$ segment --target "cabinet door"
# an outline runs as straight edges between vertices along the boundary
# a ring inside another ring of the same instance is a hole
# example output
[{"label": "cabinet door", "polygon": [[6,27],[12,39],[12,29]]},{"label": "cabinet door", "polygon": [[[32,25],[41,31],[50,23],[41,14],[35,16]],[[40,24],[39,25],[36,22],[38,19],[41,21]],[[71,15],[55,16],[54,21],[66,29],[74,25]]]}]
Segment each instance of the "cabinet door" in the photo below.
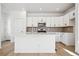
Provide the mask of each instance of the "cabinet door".
[{"label": "cabinet door", "polygon": [[50,23],[52,28],[53,26],[54,28],[54,23],[55,25],[54,21],[54,17],[51,17]]},{"label": "cabinet door", "polygon": [[41,18],[44,20],[41,22],[46,23],[46,17]]},{"label": "cabinet door", "polygon": [[33,19],[32,17],[28,17],[27,20],[27,25],[28,27],[32,27],[33,22],[32,18]]},{"label": "cabinet door", "polygon": [[69,14],[69,19],[71,19],[75,18],[75,10],[72,10]]},{"label": "cabinet door", "polygon": [[57,27],[59,27],[59,17],[55,17],[54,23],[55,22],[54,26]]},{"label": "cabinet door", "polygon": [[39,22],[44,23],[46,22],[46,17],[39,17]]},{"label": "cabinet door", "polygon": [[64,26],[69,26],[69,14],[65,14],[67,15],[64,15]]},{"label": "cabinet door", "polygon": [[60,35],[58,35],[60,34],[56,35],[55,40],[56,38],[56,42],[60,42]]},{"label": "cabinet door", "polygon": [[39,41],[40,47],[40,51],[51,51],[55,48],[54,45],[55,44],[54,40],[51,35],[47,35],[46,37],[46,35],[42,35],[41,39]]},{"label": "cabinet door", "polygon": [[63,40],[63,33],[60,33],[60,42],[64,43],[62,42]]},{"label": "cabinet door", "polygon": [[60,16],[59,19],[59,27],[63,27],[64,23],[63,20],[63,16]]},{"label": "cabinet door", "polygon": [[63,43],[66,44],[67,44],[67,39],[68,39],[64,33],[63,38]]},{"label": "cabinet door", "polygon": [[50,17],[46,17],[46,25],[47,27],[51,27],[50,24],[51,26],[50,21],[51,20]]},{"label": "cabinet door", "polygon": [[33,27],[37,27],[38,21],[38,17],[33,17],[32,22],[33,20]]},{"label": "cabinet door", "polygon": [[42,21],[41,17],[38,17],[38,23],[41,23]]},{"label": "cabinet door", "polygon": [[[38,52],[36,51],[40,49],[37,47],[37,43],[38,43],[37,39],[32,35],[29,36],[28,34],[26,38],[26,35],[25,37],[21,37],[19,38],[20,40],[19,41],[21,41],[17,44],[16,42],[17,46],[19,44],[20,45],[22,40],[20,39],[23,39],[24,40],[22,46],[20,46],[22,47],[18,46],[18,50],[20,47],[21,50],[29,52]],[[19,40],[15,40],[17,41]],[[26,45],[25,46],[25,44],[26,44]]]}]

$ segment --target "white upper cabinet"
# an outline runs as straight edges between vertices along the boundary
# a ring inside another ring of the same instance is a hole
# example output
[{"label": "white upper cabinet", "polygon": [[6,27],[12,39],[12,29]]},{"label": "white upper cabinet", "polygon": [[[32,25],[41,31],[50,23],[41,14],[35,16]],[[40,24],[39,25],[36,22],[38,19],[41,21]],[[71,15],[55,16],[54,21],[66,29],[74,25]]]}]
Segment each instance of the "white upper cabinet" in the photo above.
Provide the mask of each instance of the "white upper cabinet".
[{"label": "white upper cabinet", "polygon": [[75,10],[71,10],[73,11],[69,12],[69,19],[71,19],[75,18]]},{"label": "white upper cabinet", "polygon": [[54,19],[56,17],[51,17],[50,24],[51,22],[51,27],[54,27],[55,24]]},{"label": "white upper cabinet", "polygon": [[74,24],[72,19],[75,18],[75,11],[74,10],[64,15],[64,26],[73,26]]},{"label": "white upper cabinet", "polygon": [[55,17],[54,20],[55,24],[53,25],[56,27],[58,27],[58,17]]},{"label": "white upper cabinet", "polygon": [[53,26],[57,27],[61,27],[61,26],[63,22],[61,17],[55,17],[54,21],[55,23],[55,25]]},{"label": "white upper cabinet", "polygon": [[54,27],[63,27],[63,23],[64,25],[63,20],[63,16],[58,16],[60,17],[55,17],[54,20]]},{"label": "white upper cabinet", "polygon": [[39,17],[38,19],[38,23],[45,23],[46,21],[46,17]]},{"label": "white upper cabinet", "polygon": [[46,22],[46,17],[41,17],[41,22],[44,23]]},{"label": "white upper cabinet", "polygon": [[41,23],[42,21],[42,17],[38,17],[38,23]]},{"label": "white upper cabinet", "polygon": [[43,17],[43,21],[41,22],[46,23],[46,17]]},{"label": "white upper cabinet", "polygon": [[30,27],[37,27],[38,25],[38,23],[46,23],[46,17],[28,17],[27,22],[27,26]]},{"label": "white upper cabinet", "polygon": [[33,17],[28,17],[27,20],[27,27],[32,27],[33,25]]},{"label": "white upper cabinet", "polygon": [[51,26],[51,17],[46,17],[46,26],[49,27]]},{"label": "white upper cabinet", "polygon": [[74,25],[72,19],[76,18],[75,17],[75,10],[72,11],[68,13],[63,16],[60,16],[56,17],[58,16],[54,17],[46,17],[42,16],[36,17],[28,17],[27,22],[27,26],[30,27],[37,27],[38,25],[38,23],[46,23],[46,26],[49,27],[60,27],[73,26]]},{"label": "white upper cabinet", "polygon": [[69,26],[69,14],[65,14],[67,15],[64,15],[64,26]]},{"label": "white upper cabinet", "polygon": [[59,22],[59,26],[62,27],[64,26],[64,18],[65,17],[61,16],[58,18],[60,19]]},{"label": "white upper cabinet", "polygon": [[33,17],[32,20],[33,27],[37,27],[38,25],[38,17]]}]

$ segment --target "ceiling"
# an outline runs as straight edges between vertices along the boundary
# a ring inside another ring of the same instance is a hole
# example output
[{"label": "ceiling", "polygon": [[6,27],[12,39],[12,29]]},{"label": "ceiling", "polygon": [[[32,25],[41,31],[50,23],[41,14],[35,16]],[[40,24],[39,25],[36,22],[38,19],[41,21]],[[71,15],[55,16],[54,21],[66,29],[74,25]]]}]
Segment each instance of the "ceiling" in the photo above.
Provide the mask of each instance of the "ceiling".
[{"label": "ceiling", "polygon": [[74,6],[76,5],[72,3],[2,3],[3,9],[8,11],[17,10],[25,10],[29,12],[56,12],[60,13],[65,11]]}]

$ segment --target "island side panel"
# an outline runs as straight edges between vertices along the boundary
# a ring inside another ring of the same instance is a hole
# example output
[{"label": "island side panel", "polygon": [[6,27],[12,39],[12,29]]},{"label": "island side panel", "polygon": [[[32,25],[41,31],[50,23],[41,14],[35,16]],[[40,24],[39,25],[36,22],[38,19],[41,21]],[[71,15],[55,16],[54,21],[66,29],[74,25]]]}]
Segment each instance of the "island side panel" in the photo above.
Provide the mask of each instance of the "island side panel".
[{"label": "island side panel", "polygon": [[38,34],[28,34],[30,35],[20,36],[16,36],[15,41],[15,50],[14,48],[15,52],[16,53],[55,53],[55,35],[51,35],[43,34],[44,35]]}]

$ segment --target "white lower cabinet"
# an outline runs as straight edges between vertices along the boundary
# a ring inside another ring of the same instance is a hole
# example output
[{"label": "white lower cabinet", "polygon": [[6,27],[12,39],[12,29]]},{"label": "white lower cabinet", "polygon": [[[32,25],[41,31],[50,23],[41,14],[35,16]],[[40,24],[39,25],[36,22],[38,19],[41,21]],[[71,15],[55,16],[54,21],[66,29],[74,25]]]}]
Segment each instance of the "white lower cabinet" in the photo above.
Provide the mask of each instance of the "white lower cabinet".
[{"label": "white lower cabinet", "polygon": [[57,38],[55,38],[56,42],[60,42],[60,34],[58,32],[58,35],[57,33],[55,37]]},{"label": "white lower cabinet", "polygon": [[46,37],[45,36],[41,37],[41,39],[39,41],[39,47],[40,51],[51,51],[52,48],[53,50],[53,43],[55,42],[53,42],[51,37],[49,36]]},{"label": "white lower cabinet", "polygon": [[57,33],[55,36],[56,43],[57,42],[61,42],[66,45],[75,45],[75,37],[74,33]]},{"label": "white lower cabinet", "polygon": [[61,34],[61,38],[60,36],[61,39],[60,39],[62,43],[64,43],[66,45],[75,45],[75,37],[73,33],[65,33]]}]

